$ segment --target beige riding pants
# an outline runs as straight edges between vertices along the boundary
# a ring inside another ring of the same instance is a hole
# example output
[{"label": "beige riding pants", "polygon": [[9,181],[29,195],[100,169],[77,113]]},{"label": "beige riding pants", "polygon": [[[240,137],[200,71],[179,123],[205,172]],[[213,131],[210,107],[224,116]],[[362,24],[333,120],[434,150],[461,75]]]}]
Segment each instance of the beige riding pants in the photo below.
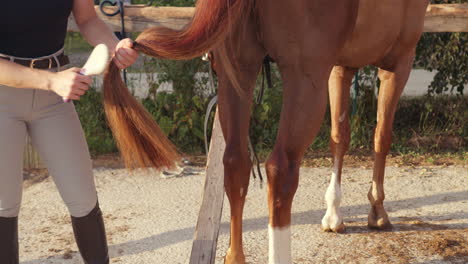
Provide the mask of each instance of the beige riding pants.
[{"label": "beige riding pants", "polygon": [[22,194],[22,175],[23,155],[27,133],[31,138],[32,144],[39,153],[41,159],[47,167],[71,215],[75,217],[81,217],[87,215],[95,206],[97,202],[97,195],[92,170],[92,164],[84,134],[73,103],[64,103],[61,97],[53,92],[33,89],[22,89],[0,86],[0,217],[16,217],[19,213]]}]

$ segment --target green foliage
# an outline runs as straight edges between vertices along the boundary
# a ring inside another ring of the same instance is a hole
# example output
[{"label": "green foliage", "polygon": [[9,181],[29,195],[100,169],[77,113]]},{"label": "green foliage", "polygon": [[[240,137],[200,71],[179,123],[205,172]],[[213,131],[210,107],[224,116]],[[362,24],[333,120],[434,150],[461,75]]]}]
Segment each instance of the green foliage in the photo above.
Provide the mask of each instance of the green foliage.
[{"label": "green foliage", "polygon": [[[456,151],[466,149],[468,141],[468,129],[464,121],[468,117],[467,98],[462,96],[428,96],[401,99],[395,114],[392,150],[405,153],[410,152],[418,153],[432,151]],[[380,82],[377,76],[377,67],[366,67],[359,72],[359,92],[357,98],[351,99],[350,105],[354,108],[350,117],[351,129],[351,149],[372,149],[373,137],[376,124],[377,100],[378,89]]]},{"label": "green foliage", "polygon": [[[142,102],[164,131],[180,150],[189,154],[198,154],[204,152],[203,129],[205,112],[208,100],[204,86],[207,80],[203,79],[200,86],[194,79],[195,73],[205,71],[208,64],[198,59],[186,62],[180,61],[164,61],[152,59],[144,64],[154,72],[164,72],[154,84],[149,96]],[[430,151],[466,151],[468,139],[468,129],[465,124],[468,113],[466,97],[426,97],[402,100],[396,113],[395,120],[392,150],[403,153],[418,153]],[[372,149],[373,134],[376,123],[377,94],[378,80],[375,76],[375,68],[369,67],[360,71],[359,87],[359,95],[350,117],[351,129],[351,149]],[[275,142],[279,123],[282,100],[282,87],[280,75],[275,65],[273,65],[273,88],[266,88],[261,105],[254,105],[251,126],[251,138],[257,149],[262,153],[270,152]],[[75,103],[92,153],[97,154],[112,152],[117,150],[110,131],[107,127],[103,110],[101,94],[92,88],[81,100]],[[328,109],[320,131],[310,150],[328,150],[330,130],[330,117]],[[174,92],[157,92],[159,85],[165,81],[173,81]],[[257,89],[261,84],[261,77],[258,78]],[[350,101],[351,109],[355,101]]]},{"label": "green foliage", "polygon": [[[258,151],[266,151],[271,149],[275,142],[278,129],[280,116],[282,105],[282,84],[281,77],[277,69],[276,65],[272,65],[272,80],[273,86],[272,88],[268,88],[265,80],[265,88],[263,96],[263,99],[260,104],[254,104],[252,114],[250,131],[252,142]],[[257,81],[256,97],[257,97],[262,83],[261,76]]]},{"label": "green foliage", "polygon": [[417,51],[416,65],[431,71],[436,70],[438,71],[429,87],[428,93],[432,94],[439,94],[446,91],[456,92],[462,95],[464,87],[468,82],[468,33],[424,33],[418,46]]},{"label": "green foliage", "polygon": [[[448,91],[463,94],[464,87],[468,82],[468,33],[424,33],[417,47],[416,54],[415,66],[424,68],[431,71],[435,70],[438,71],[428,89],[428,94],[439,94]],[[467,3],[467,0],[431,0],[431,4],[456,4]]]},{"label": "green foliage", "polygon": [[430,3],[433,4],[459,4],[468,3],[468,1],[466,0],[430,0]]},{"label": "green foliage", "polygon": [[117,150],[112,134],[106,123],[106,119],[102,102],[102,94],[98,92],[92,87],[79,101],[74,102],[77,111],[90,149],[92,155],[116,152]]},{"label": "green foliage", "polygon": [[353,83],[353,93],[358,96],[353,97],[350,102],[351,112],[350,120],[351,130],[351,140],[350,144],[351,148],[368,148],[372,138],[373,138],[374,129],[376,124],[377,100],[376,94],[378,93],[379,81],[377,77],[377,67],[368,66],[359,71],[358,84],[357,88]]},{"label": "green foliage", "polygon": [[[198,59],[186,62],[178,61],[164,61],[152,59],[144,65],[156,71],[164,73],[150,91],[150,96],[142,101],[144,105],[154,117],[164,131],[180,150],[186,153],[200,153],[204,151],[203,132],[204,115],[208,100],[204,94],[205,90],[193,80],[195,73],[206,70],[207,64]],[[414,153],[445,150],[454,151],[466,149],[468,140],[468,129],[465,124],[468,113],[466,97],[425,97],[401,100],[395,118],[393,151],[405,153]],[[350,101],[351,108],[356,103],[350,117],[351,129],[351,149],[372,149],[372,141],[376,120],[377,101],[376,97],[378,81],[375,77],[375,68],[369,67],[361,70],[358,101]],[[277,68],[273,65],[273,88],[266,88],[261,105],[254,105],[251,126],[251,136],[257,150],[263,153],[269,152],[275,143],[282,102],[282,88],[281,79]],[[75,102],[92,155],[118,151],[117,150],[110,131],[107,127],[103,110],[101,94],[92,88],[80,101]],[[328,150],[330,127],[330,117],[328,109],[320,131],[311,147],[312,150]],[[173,81],[174,92],[157,92],[157,88],[163,81]],[[257,86],[261,85],[260,77]],[[208,80],[202,80],[203,84]]]},{"label": "green foliage", "polygon": [[82,52],[89,52],[92,50],[92,46],[82,37],[80,33],[76,32],[67,32],[65,40],[65,54],[72,54]]},{"label": "green foliage", "polygon": [[411,148],[419,151],[462,150],[466,150],[468,142],[468,129],[466,122],[468,115],[468,97],[458,97],[440,96],[436,97],[426,96],[426,97],[406,99],[401,101],[398,109],[395,115],[394,130],[394,140],[395,138],[394,150],[408,152]]},{"label": "green foliage", "polygon": [[[204,136],[203,132],[204,116],[205,110],[208,102],[208,98],[203,93],[207,78],[202,78],[201,83],[196,81],[194,77],[197,72],[207,72],[207,63],[200,59],[196,59],[189,61],[172,61],[152,59],[148,59],[144,66],[153,69],[149,72],[157,72],[161,73],[158,82],[154,83],[147,98],[143,100],[143,104],[155,118],[163,130],[178,147],[181,151],[192,153],[199,153],[203,151],[204,147]],[[157,88],[162,82],[173,82],[173,92],[157,92]]]}]

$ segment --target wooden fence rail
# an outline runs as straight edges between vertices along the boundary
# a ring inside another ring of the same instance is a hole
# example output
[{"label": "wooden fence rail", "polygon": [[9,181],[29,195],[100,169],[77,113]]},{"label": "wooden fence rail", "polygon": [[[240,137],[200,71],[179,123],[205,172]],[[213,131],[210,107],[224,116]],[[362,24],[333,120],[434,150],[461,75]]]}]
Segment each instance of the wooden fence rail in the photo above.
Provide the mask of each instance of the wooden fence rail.
[{"label": "wooden fence rail", "polygon": [[[190,21],[194,13],[194,7],[150,7],[143,5],[132,5],[130,6],[125,6],[125,27],[128,32],[141,32],[145,29],[155,26],[164,26],[176,29],[180,29]],[[121,29],[120,16],[109,17],[102,14],[98,7],[96,7],[96,11],[99,17],[115,32],[120,32]],[[68,30],[70,31],[77,32],[78,28],[72,16],[70,16]],[[115,7],[105,7],[106,12],[111,13],[115,12],[117,8]]]},{"label": "wooden fence rail", "polygon": [[428,7],[425,19],[424,32],[468,32],[468,4],[441,4],[439,5],[431,5]]},{"label": "wooden fence rail", "polygon": [[[162,25],[177,29],[182,27],[188,23],[193,15],[194,11],[194,7],[150,7],[142,5],[125,6],[125,18],[127,31],[132,32],[140,32],[149,27]],[[468,4],[440,4],[438,5],[430,5],[427,10],[425,25],[425,32],[468,32]],[[96,7],[98,15],[110,26],[113,31],[120,32],[120,16],[108,17],[101,14],[98,7]],[[69,19],[69,31],[78,31],[78,28],[72,18]],[[115,11],[117,7],[105,7],[110,12]]]}]

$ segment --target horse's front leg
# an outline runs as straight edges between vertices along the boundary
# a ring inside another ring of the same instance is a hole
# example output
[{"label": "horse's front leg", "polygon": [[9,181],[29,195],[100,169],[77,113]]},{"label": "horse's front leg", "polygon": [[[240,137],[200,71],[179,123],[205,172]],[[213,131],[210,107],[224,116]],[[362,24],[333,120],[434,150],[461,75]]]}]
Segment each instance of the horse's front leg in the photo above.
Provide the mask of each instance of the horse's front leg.
[{"label": "horse's front leg", "polygon": [[[293,199],[298,186],[300,165],[306,150],[318,132],[323,119],[326,103],[328,72],[311,69],[305,67],[297,68],[292,65],[282,66],[280,62],[284,84],[283,103],[277,140],[273,151],[266,164],[268,180],[269,220],[269,264],[292,264],[291,243],[291,211]],[[305,69],[308,74],[303,74]]]}]

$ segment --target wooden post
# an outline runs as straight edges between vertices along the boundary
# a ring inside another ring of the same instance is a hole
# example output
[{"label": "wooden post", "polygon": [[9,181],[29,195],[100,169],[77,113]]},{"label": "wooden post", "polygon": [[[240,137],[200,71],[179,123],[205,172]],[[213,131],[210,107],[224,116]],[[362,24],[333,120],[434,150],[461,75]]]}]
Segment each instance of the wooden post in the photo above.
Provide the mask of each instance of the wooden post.
[{"label": "wooden post", "polygon": [[223,158],[225,147],[225,143],[220,124],[218,114],[218,109],[216,111],[210,147],[207,159],[206,178],[202,203],[197,223],[190,260],[189,264],[215,264],[216,251],[224,198],[224,171]]}]

